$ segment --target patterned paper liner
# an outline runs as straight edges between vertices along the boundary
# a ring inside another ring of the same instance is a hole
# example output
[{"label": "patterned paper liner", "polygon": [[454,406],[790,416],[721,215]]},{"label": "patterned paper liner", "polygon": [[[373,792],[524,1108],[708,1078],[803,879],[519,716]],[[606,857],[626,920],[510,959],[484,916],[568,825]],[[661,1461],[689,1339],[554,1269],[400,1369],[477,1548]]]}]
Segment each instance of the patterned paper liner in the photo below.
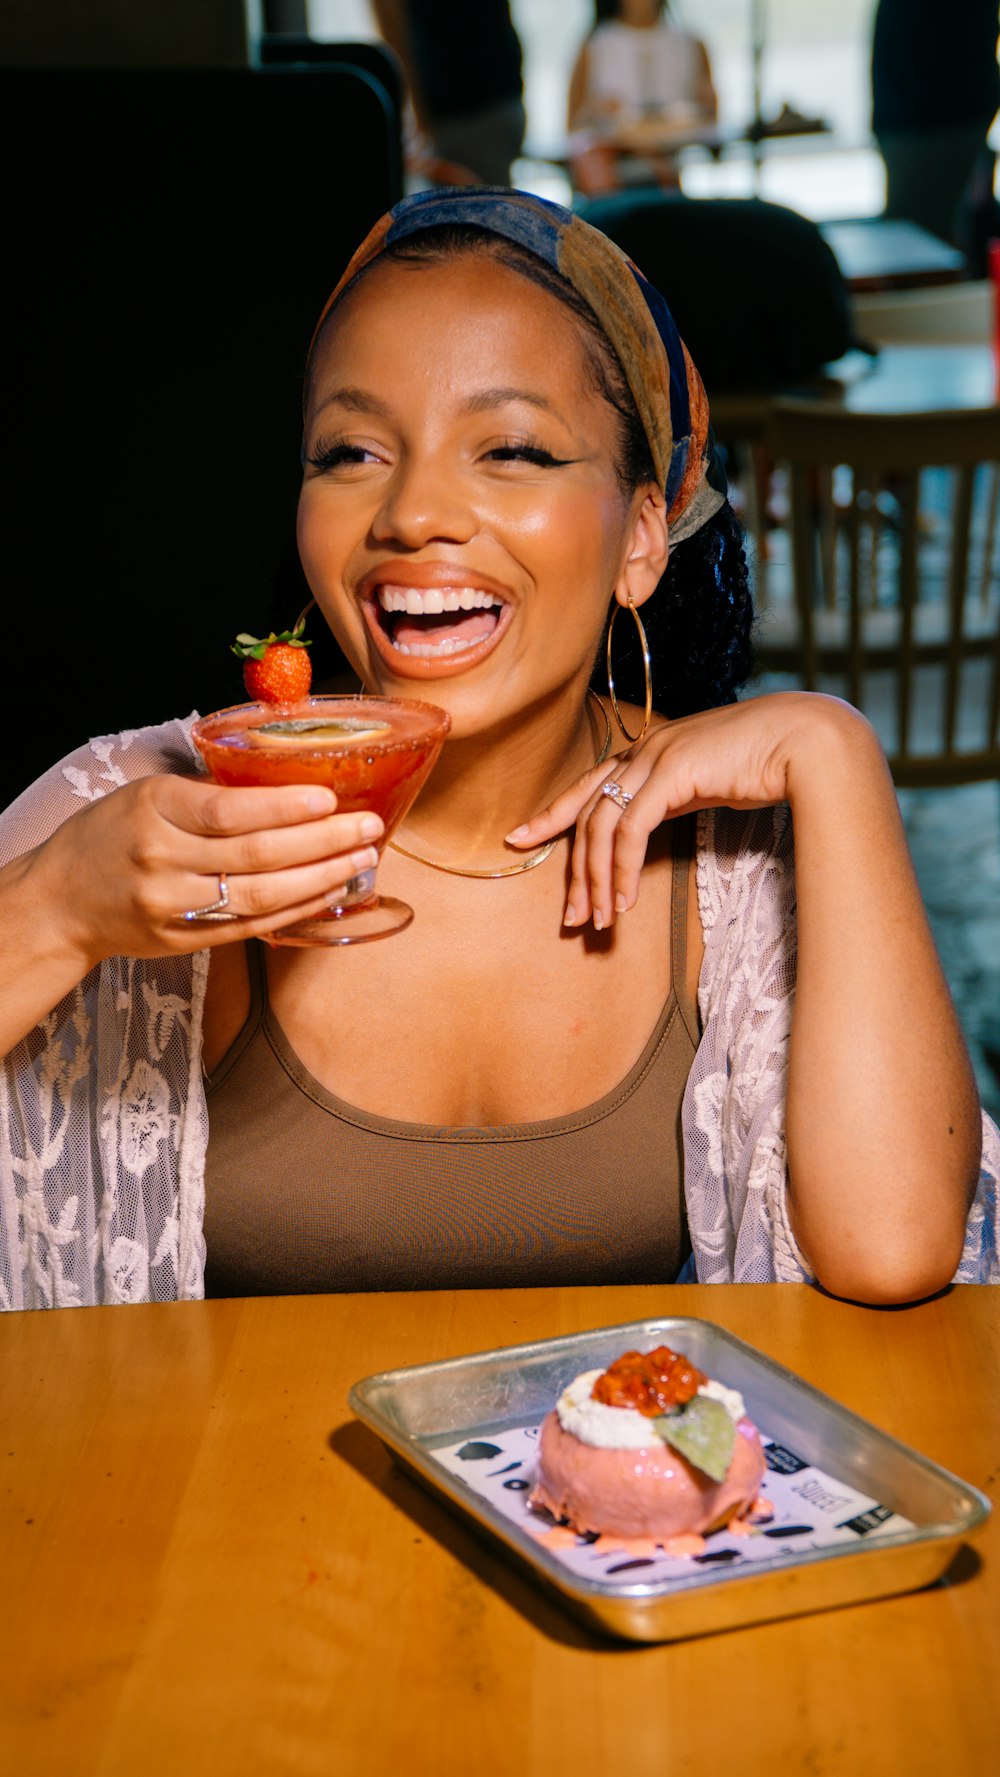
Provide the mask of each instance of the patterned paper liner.
[{"label": "patterned paper liner", "polygon": [[434,1449],[435,1460],[513,1522],[528,1530],[576,1576],[621,1584],[666,1582],[695,1566],[732,1569],[738,1566],[835,1546],[856,1546],[865,1539],[913,1530],[913,1523],[888,1507],[804,1461],[788,1448],[761,1434],[767,1467],[759,1506],[744,1523],[719,1530],[704,1538],[673,1539],[668,1548],[645,1540],[608,1536],[578,1535],[527,1506],[534,1479],[539,1425],[505,1428]]}]

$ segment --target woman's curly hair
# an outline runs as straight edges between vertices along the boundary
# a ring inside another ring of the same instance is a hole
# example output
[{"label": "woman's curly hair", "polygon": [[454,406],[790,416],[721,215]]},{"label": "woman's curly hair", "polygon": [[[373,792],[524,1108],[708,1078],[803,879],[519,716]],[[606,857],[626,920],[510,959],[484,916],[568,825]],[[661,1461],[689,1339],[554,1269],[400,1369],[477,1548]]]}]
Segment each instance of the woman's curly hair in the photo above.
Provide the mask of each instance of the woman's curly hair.
[{"label": "woman's curly hair", "polygon": [[[671,719],[733,702],[753,671],[753,606],[743,529],[728,502],[693,535],[673,547],[666,570],[653,596],[640,608],[650,653],[654,706]],[[616,697],[641,705],[645,702],[644,666],[637,630],[625,611],[615,625],[612,660]],[[605,684],[606,631],[592,681],[597,691]]]}]

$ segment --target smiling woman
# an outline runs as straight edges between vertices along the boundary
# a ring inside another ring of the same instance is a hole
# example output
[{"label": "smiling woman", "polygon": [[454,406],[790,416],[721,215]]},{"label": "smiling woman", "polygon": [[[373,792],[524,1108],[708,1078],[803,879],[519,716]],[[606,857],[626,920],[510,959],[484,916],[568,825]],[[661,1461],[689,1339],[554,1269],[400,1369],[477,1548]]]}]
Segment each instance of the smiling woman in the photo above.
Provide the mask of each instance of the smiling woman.
[{"label": "smiling woman", "polygon": [[[366,685],[386,693],[424,683],[444,684],[458,739],[516,716],[533,720],[543,702],[570,682],[581,710],[612,587],[626,562],[636,604],[655,587],[667,556],[661,497],[645,488],[626,495],[616,472],[616,414],[588,385],[582,344],[553,297],[477,248],[429,266],[422,260],[379,261],[330,313],[314,353],[306,420],[305,471],[299,514],[299,548],[310,585],[341,646]],[[567,588],[572,588],[573,621],[566,621]],[[425,366],[432,361],[437,372],[430,390]],[[581,733],[581,765],[591,762]]]},{"label": "smiling woman", "polygon": [[452,718],[440,761],[380,865],[380,884],[416,909],[414,926],[388,943],[331,950],[262,945],[280,926],[323,910],[374,857],[378,817],[341,811],[320,787],[218,788],[193,775],[188,722],[91,743],[6,814],[0,893],[7,1131],[0,1175],[0,1297],[7,1306],[288,1291],[672,1280],[690,1264],[703,1281],[813,1278],[842,1295],[891,1302],[998,1275],[992,1210],[1000,1143],[979,1112],[967,1058],[913,879],[889,775],[872,730],[848,705],[808,695],[737,700],[749,664],[750,604],[743,548],[715,456],[703,388],[660,295],[604,236],[550,203],[515,192],[476,189],[408,198],[363,243],[320,317],[307,364],[298,543],[317,605],[367,692],[432,701]]}]

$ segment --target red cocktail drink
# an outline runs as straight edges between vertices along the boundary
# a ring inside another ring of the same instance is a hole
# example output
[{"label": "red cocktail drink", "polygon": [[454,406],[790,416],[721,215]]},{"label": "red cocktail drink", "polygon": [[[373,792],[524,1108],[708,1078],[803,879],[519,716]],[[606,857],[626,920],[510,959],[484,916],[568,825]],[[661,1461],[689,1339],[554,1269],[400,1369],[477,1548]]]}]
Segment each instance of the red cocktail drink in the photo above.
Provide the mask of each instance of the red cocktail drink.
[{"label": "red cocktail drink", "polygon": [[[314,696],[289,705],[244,704],[198,719],[191,733],[212,779],[224,786],[320,783],[336,792],[339,814],[371,810],[381,817],[386,831],[377,844],[379,853],[412,804],[435,763],[451,724],[450,715],[435,706],[411,700],[364,697]],[[270,935],[271,943],[299,945],[360,942],[401,930],[413,919],[412,909],[402,902],[376,893],[376,872],[373,868],[349,880],[344,900],[327,913],[291,924]]]}]

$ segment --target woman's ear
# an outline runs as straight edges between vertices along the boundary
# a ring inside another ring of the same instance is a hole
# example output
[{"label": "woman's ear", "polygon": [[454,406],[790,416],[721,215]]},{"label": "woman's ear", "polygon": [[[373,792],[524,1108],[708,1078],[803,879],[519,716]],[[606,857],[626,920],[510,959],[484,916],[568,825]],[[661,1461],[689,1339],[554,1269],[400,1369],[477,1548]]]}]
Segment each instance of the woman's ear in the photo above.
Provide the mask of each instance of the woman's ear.
[{"label": "woman's ear", "polygon": [[637,608],[653,594],[666,568],[669,555],[669,541],[666,518],[666,503],[662,493],[652,486],[635,496],[627,554],[614,588],[614,596],[623,607],[630,601]]}]

